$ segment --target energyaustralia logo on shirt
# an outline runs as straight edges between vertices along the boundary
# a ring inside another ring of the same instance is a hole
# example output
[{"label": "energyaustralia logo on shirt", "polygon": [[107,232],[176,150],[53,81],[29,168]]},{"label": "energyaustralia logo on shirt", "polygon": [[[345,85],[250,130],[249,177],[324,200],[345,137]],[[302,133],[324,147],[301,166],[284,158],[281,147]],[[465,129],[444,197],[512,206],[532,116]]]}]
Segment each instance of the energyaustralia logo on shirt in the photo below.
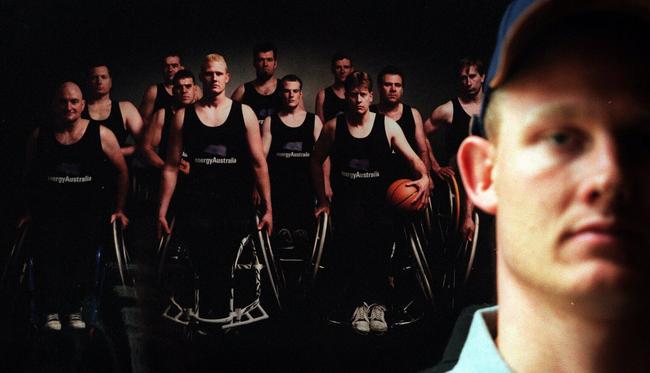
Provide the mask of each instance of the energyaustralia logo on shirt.
[{"label": "energyaustralia logo on shirt", "polygon": [[349,170],[341,170],[341,175],[346,178],[353,180],[360,179],[368,179],[377,178],[381,176],[380,172],[376,170],[370,170],[370,161],[367,159],[351,159],[348,164]]},{"label": "energyaustralia logo on shirt", "polygon": [[226,145],[218,144],[211,144],[205,147],[203,151],[203,157],[194,157],[194,163],[199,164],[209,165],[220,164],[237,164],[237,158],[233,157],[228,157],[228,148]]},{"label": "energyaustralia logo on shirt", "polygon": [[[54,169],[57,175],[51,175],[47,177],[47,181],[59,184],[74,183],[83,183],[92,182],[93,180],[92,175],[82,175],[81,165],[74,163],[67,163],[63,162],[56,165]],[[61,176],[62,173],[65,176]]]},{"label": "energyaustralia logo on shirt", "polygon": [[282,151],[276,152],[276,156],[282,158],[310,158],[310,152],[303,151],[303,141],[297,141],[295,142],[288,142],[284,144]]}]

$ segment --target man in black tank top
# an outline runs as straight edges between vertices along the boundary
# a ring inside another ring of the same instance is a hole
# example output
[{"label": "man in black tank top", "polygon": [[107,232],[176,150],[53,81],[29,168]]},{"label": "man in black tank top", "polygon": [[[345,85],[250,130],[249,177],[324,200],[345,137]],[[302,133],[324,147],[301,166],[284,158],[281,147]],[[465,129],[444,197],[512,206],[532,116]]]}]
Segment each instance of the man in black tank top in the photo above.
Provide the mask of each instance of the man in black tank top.
[{"label": "man in black tank top", "polygon": [[117,138],[124,156],[131,156],[135,151],[135,145],[129,145],[126,139],[130,136],[137,142],[139,142],[143,128],[143,122],[139,113],[133,104],[128,101],[119,101],[110,99],[110,92],[112,88],[112,79],[108,65],[104,63],[100,62],[90,66],[88,72],[89,98],[82,117],[101,124],[110,129],[114,133]]},{"label": "man in black tank top", "polygon": [[255,113],[261,126],[266,117],[276,113],[281,103],[281,93],[278,85],[279,81],[274,75],[277,68],[277,49],[272,43],[263,43],[256,45],[253,49],[253,65],[256,71],[256,78],[238,87],[231,96],[232,100],[245,104],[251,107]]},{"label": "man in black tank top", "polygon": [[163,56],[162,63],[162,70],[163,82],[151,85],[146,89],[139,107],[139,111],[146,125],[150,122],[154,113],[161,108],[168,108],[172,106],[174,102],[173,93],[173,78],[176,73],[184,68],[181,59],[180,52],[172,51]]},{"label": "man in black tank top", "polygon": [[[92,283],[92,274],[95,252],[109,223],[119,219],[123,226],[129,224],[124,212],[128,177],[126,165],[115,135],[104,126],[94,124],[80,117],[85,105],[81,91],[75,83],[65,82],[57,91],[53,104],[55,119],[52,126],[42,126],[34,130],[27,143],[25,212],[18,223],[19,227],[31,221],[30,231],[33,238],[33,251],[36,280],[38,309],[46,316],[45,327],[51,330],[61,330],[60,312],[68,315],[71,327],[82,328],[86,326],[81,317],[81,300]],[[102,179],[107,177],[116,178],[116,196],[105,196]],[[107,172],[102,165],[107,158],[117,172]],[[112,207],[113,211],[109,219],[109,212]]]},{"label": "man in black tank top", "polygon": [[297,257],[304,259],[314,226],[313,210],[315,205],[315,194],[311,177],[310,159],[314,144],[322,129],[322,123],[315,114],[306,112],[303,107],[302,96],[302,80],[295,75],[287,75],[281,79],[279,88],[283,100],[280,112],[265,118],[262,129],[262,141],[267,158],[273,195],[272,200],[274,211],[276,234],[273,238],[276,247],[294,247]]},{"label": "man in black tank top", "polygon": [[[456,155],[461,142],[469,135],[471,130],[470,126],[471,116],[479,115],[483,99],[483,84],[485,76],[485,70],[482,60],[470,58],[464,58],[459,61],[458,68],[460,91],[460,95],[435,108],[430,116],[424,124],[425,131],[432,145],[433,150],[431,154],[434,171],[439,175],[454,175],[456,168]],[[473,237],[474,225],[472,218],[473,205],[467,200],[462,229],[464,236],[469,238]],[[434,167],[437,163],[441,167]]]},{"label": "man in black tank top", "polygon": [[[377,113],[384,115],[396,121],[400,126],[409,144],[424,163],[427,170],[431,169],[427,141],[423,128],[422,118],[418,110],[402,102],[403,95],[404,77],[402,71],[398,68],[394,66],[386,66],[378,73],[378,79],[380,98],[379,104],[375,105],[371,105],[370,110]],[[409,172],[408,165],[394,152],[394,179],[403,178],[411,178],[414,176]],[[432,181],[429,187],[433,187]]]},{"label": "man in black tank top", "polygon": [[345,90],[344,83],[346,79],[354,70],[351,59],[347,54],[337,53],[332,57],[331,64],[331,71],[334,76],[334,83],[330,86],[322,89],[317,93],[315,103],[315,110],[320,119],[324,123],[335,117],[346,110]]},{"label": "man in black tank top", "polygon": [[384,314],[389,294],[389,260],[393,237],[392,226],[392,217],[385,204],[385,192],[389,182],[391,149],[396,149],[409,163],[417,179],[409,184],[419,189],[413,203],[419,208],[424,207],[428,200],[429,180],[428,173],[422,161],[411,148],[398,124],[391,119],[369,111],[369,106],[372,101],[372,84],[369,75],[363,72],[354,72],[344,81],[348,106],[346,112],[327,122],[315,146],[311,161],[312,173],[318,198],[317,216],[330,210],[330,203],[325,193],[323,162],[331,155],[333,197],[332,206],[332,217],[334,237],[333,263],[330,267],[338,271],[337,276],[343,283],[346,305],[353,309],[352,327],[357,331],[364,334],[369,332],[382,333],[388,329]]},{"label": "man in black tank top", "polygon": [[[173,117],[177,109],[192,104],[196,101],[194,93],[195,87],[195,78],[190,70],[184,69],[176,73],[173,79],[174,104],[169,108],[161,108],[154,113],[152,120],[146,129],[141,145],[141,150],[144,157],[150,165],[158,169],[162,169],[165,163],[169,133],[169,129]],[[189,163],[181,158],[180,170],[186,174],[189,172]]]},{"label": "man in black tank top", "polygon": [[170,129],[167,158],[163,170],[158,218],[160,228],[170,233],[167,216],[170,201],[175,189],[182,151],[187,153],[191,169],[180,197],[177,220],[199,276],[200,310],[201,317],[220,318],[228,316],[229,307],[227,302],[231,286],[230,270],[239,244],[243,236],[251,232],[254,209],[251,195],[255,186],[261,195],[264,210],[257,229],[266,229],[270,234],[272,230],[272,206],[267,163],[264,154],[257,118],[251,108],[233,101],[225,95],[226,86],[230,79],[225,59],[219,54],[208,54],[201,65],[201,75],[204,97],[194,104],[177,110]]}]

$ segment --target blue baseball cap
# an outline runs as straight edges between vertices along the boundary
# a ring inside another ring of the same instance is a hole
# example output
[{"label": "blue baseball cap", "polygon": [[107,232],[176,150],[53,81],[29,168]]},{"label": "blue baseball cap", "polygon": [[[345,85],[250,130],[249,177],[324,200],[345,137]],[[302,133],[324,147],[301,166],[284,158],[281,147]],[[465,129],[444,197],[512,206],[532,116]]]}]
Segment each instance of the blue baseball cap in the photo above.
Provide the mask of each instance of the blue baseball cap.
[{"label": "blue baseball cap", "polygon": [[515,0],[507,8],[502,19],[498,32],[496,46],[487,73],[484,89],[484,97],[480,117],[473,117],[472,132],[477,135],[484,136],[483,119],[490,100],[491,93],[507,80],[512,69],[515,57],[528,43],[533,38],[543,33],[563,19],[578,15],[596,12],[606,12],[615,15],[622,15],[650,22],[650,1],[646,0]]}]

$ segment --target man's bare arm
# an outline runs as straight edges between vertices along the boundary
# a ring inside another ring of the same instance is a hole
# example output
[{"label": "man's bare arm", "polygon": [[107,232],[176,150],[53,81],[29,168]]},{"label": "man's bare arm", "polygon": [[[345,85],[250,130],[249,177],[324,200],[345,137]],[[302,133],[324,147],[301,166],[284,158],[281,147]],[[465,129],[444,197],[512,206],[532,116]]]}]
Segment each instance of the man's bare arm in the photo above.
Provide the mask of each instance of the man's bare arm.
[{"label": "man's bare arm", "polygon": [[271,124],[271,118],[272,117],[268,116],[264,119],[262,127],[262,140],[264,153],[265,157],[268,157],[269,152],[272,141]]},{"label": "man's bare arm", "polygon": [[139,112],[145,124],[149,123],[153,114],[155,99],[157,95],[157,85],[154,84],[148,87],[143,96],[141,103],[139,107]]},{"label": "man's bare arm", "polygon": [[266,228],[268,233],[271,234],[273,225],[270,181],[267,164],[263,148],[258,119],[252,109],[246,105],[242,105],[242,109],[246,128],[246,136],[250,151],[251,159],[256,181],[256,187],[264,203],[265,209],[257,229],[262,229]]},{"label": "man's bare arm", "polygon": [[136,146],[130,146],[121,148],[122,154],[126,156],[132,155],[135,152],[137,144],[139,144],[141,140],[144,126],[142,118],[139,112],[131,102],[125,101],[121,101],[119,104],[121,112],[123,116],[124,123],[127,130],[133,137],[136,143]]},{"label": "man's bare arm", "polygon": [[316,115],[320,118],[321,122],[325,122],[324,116],[324,112],[323,108],[324,104],[325,91],[326,90],[322,89],[318,91],[318,92],[315,99],[315,111]]},{"label": "man's bare arm", "polygon": [[151,166],[162,169],[165,163],[165,162],[154,149],[160,144],[162,131],[163,129],[166,108],[162,108],[157,111],[154,114],[151,121],[146,128],[140,145],[140,150],[142,155]]},{"label": "man's bare arm", "polygon": [[115,198],[115,210],[111,217],[111,223],[118,218],[121,222],[124,227],[129,223],[124,212],[128,190],[129,179],[127,165],[118,143],[117,139],[111,130],[103,126],[100,126],[100,136],[102,149],[107,158],[113,165],[117,171],[116,182],[117,188]]},{"label": "man's bare arm", "polygon": [[429,142],[428,146],[429,150],[429,156],[431,163],[432,170],[441,178],[445,176],[452,176],[455,174],[452,168],[448,167],[441,167],[438,162],[431,147],[431,143],[437,143],[433,140],[436,136],[440,136],[439,131],[443,126],[451,124],[453,117],[453,105],[451,101],[449,101],[439,106],[434,109],[428,119],[423,124],[424,131]]},{"label": "man's bare arm", "polygon": [[245,85],[241,85],[232,93],[231,98],[234,101],[241,102],[243,98],[245,91]]},{"label": "man's bare arm", "polygon": [[160,192],[158,212],[158,231],[164,230],[168,234],[172,232],[167,221],[167,216],[169,205],[175,189],[183,146],[182,129],[185,112],[185,108],[180,108],[174,115],[170,129],[165,163],[162,170]]},{"label": "man's bare arm", "polygon": [[327,196],[326,189],[324,163],[329,156],[334,139],[336,120],[332,119],[324,125],[319,137],[314,147],[310,160],[311,166],[312,179],[314,183],[314,187],[318,198],[318,206],[315,212],[316,218],[323,212],[329,213],[329,197]]}]

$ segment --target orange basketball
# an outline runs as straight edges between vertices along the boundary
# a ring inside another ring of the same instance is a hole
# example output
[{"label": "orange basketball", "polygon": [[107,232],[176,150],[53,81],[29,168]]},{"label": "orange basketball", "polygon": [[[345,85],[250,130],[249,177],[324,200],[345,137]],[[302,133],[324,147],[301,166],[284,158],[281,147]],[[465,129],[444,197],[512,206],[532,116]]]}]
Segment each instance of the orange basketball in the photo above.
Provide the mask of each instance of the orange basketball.
[{"label": "orange basketball", "polygon": [[416,195],[418,190],[415,186],[406,186],[413,180],[405,179],[398,179],[390,184],[386,193],[386,199],[389,205],[403,211],[417,211],[416,207],[417,205],[412,204],[414,196]]}]

